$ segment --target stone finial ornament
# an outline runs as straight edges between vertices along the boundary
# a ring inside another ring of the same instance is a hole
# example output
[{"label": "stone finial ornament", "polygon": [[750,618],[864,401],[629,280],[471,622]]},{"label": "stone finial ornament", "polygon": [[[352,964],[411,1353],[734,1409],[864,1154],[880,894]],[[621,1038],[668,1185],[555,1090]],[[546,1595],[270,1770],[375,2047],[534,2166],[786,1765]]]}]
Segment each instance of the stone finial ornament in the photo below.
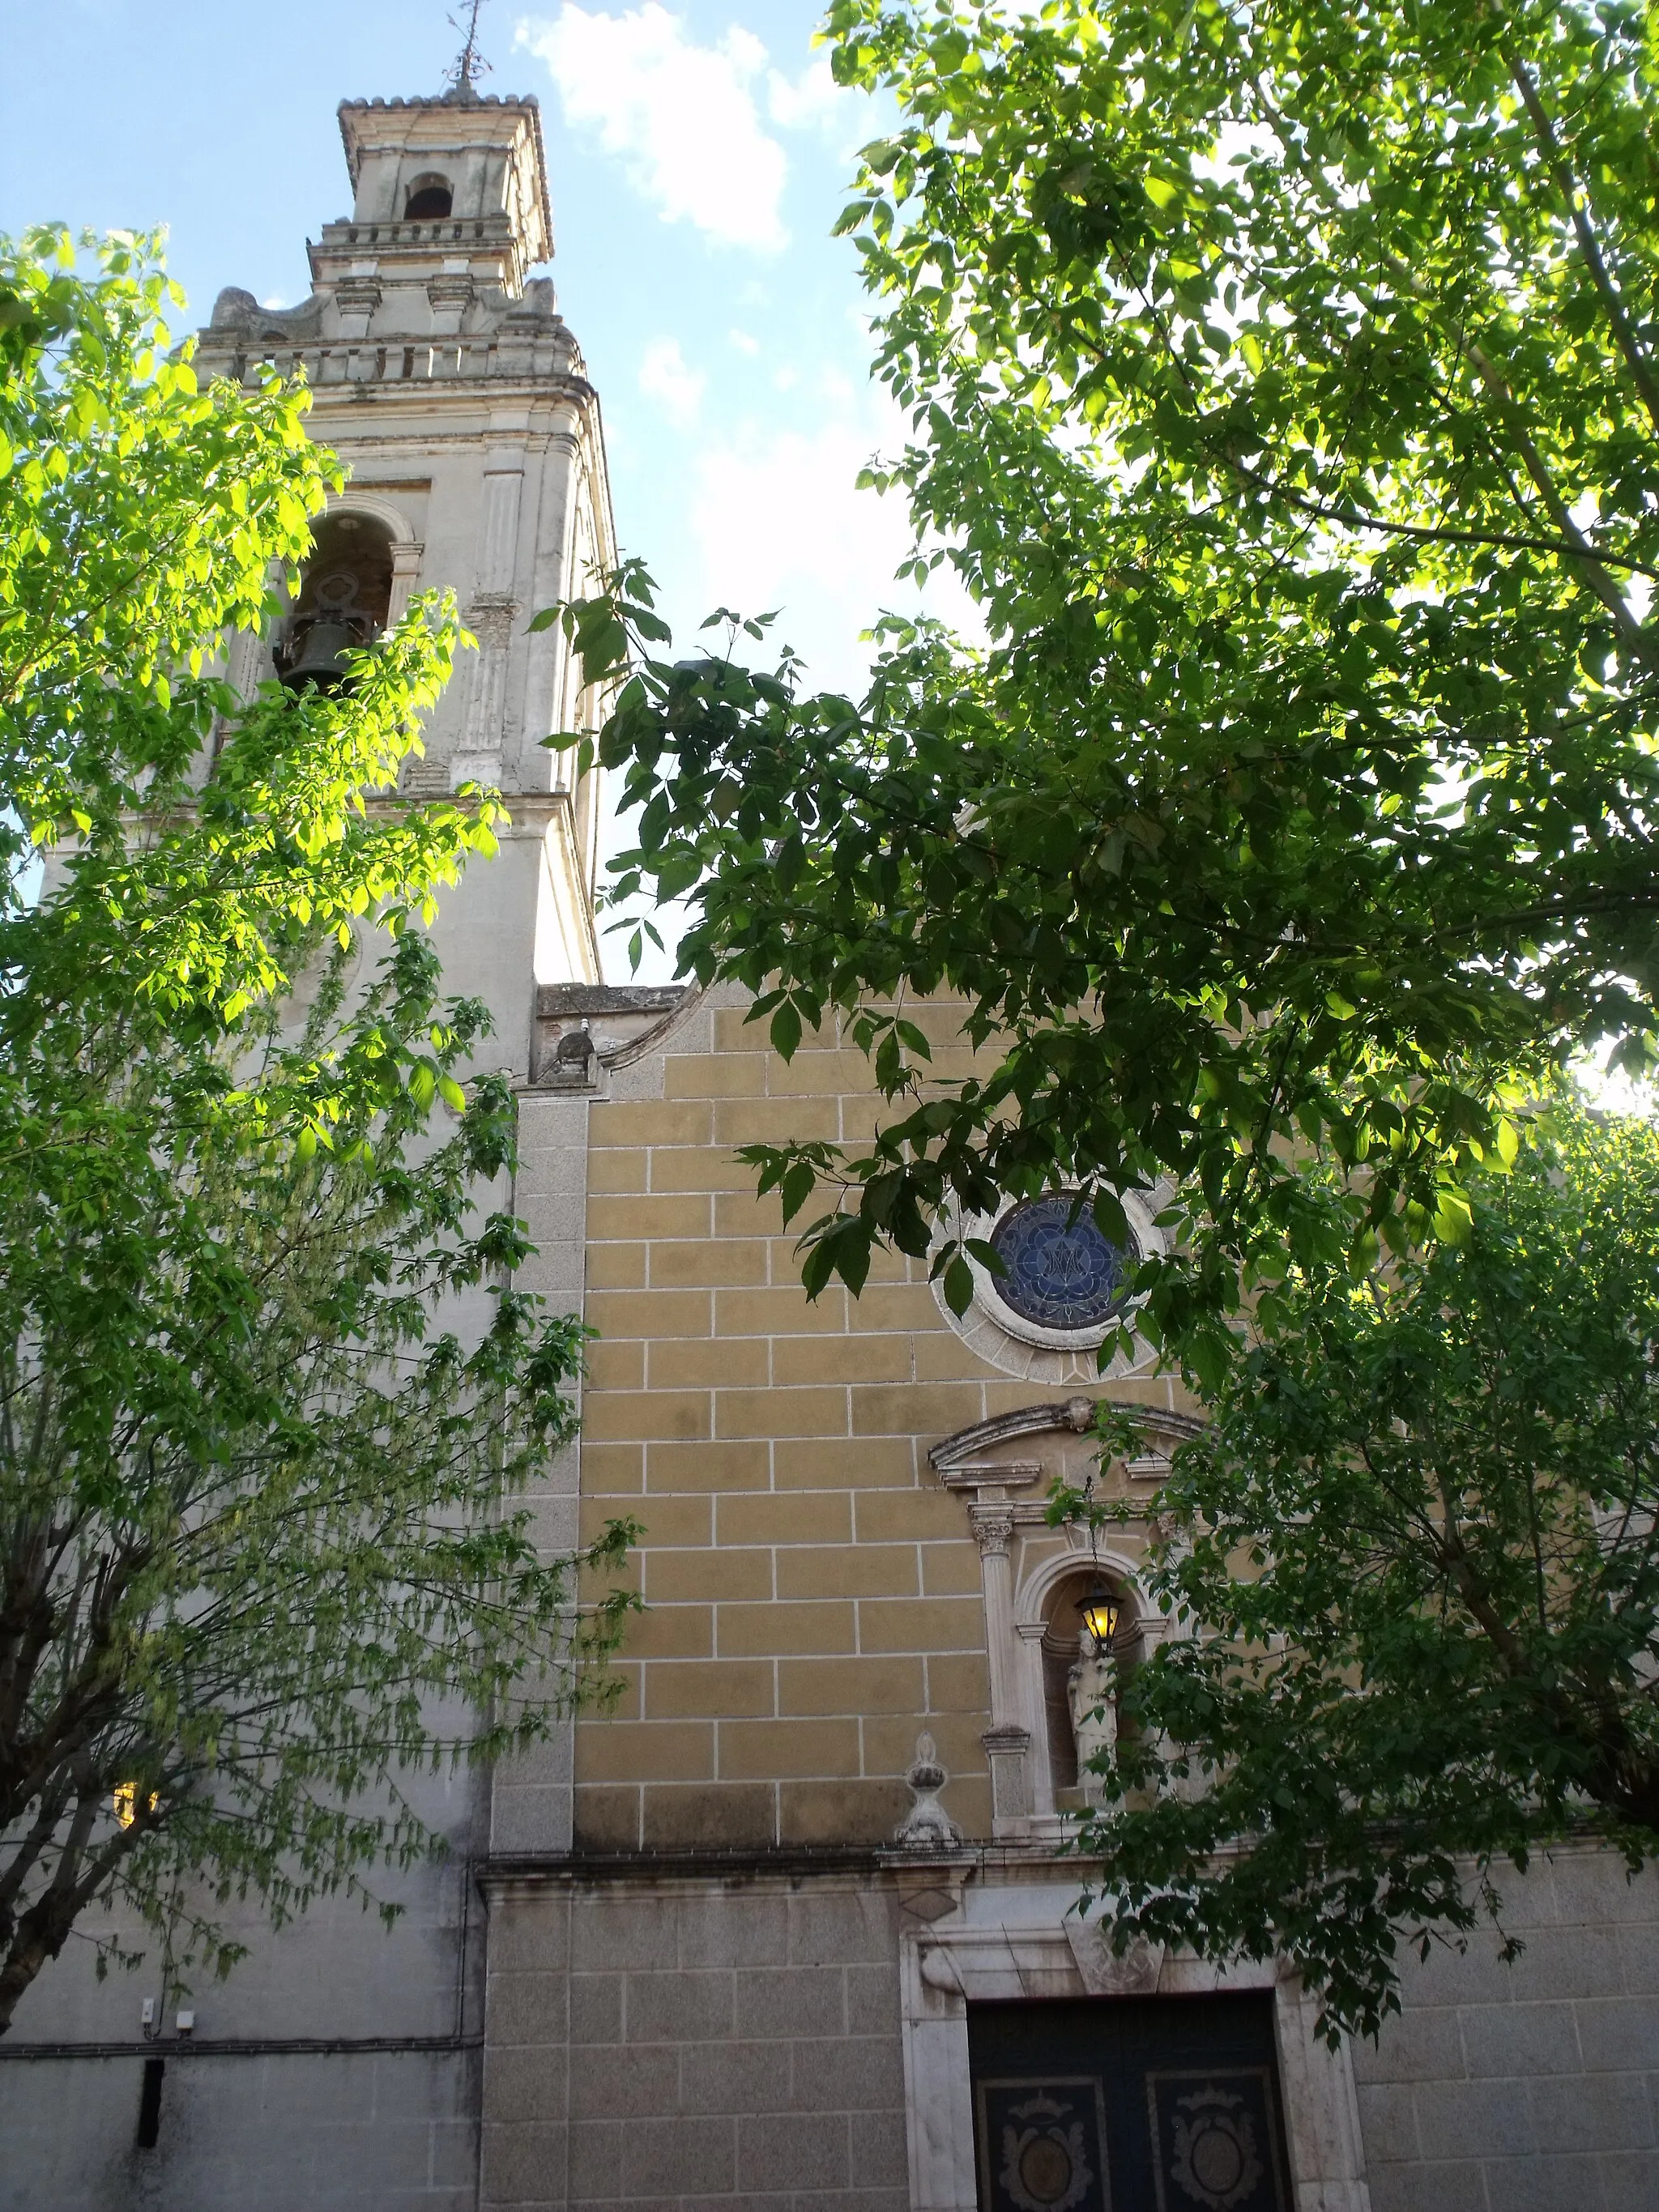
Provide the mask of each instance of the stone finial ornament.
[{"label": "stone finial ornament", "polygon": [[894,1833],[894,1843],[906,1849],[942,1848],[953,1850],[962,1844],[962,1832],[939,1801],[939,1793],[949,1780],[931,1734],[924,1731],[918,1736],[915,1759],[904,1777],[915,1802]]}]

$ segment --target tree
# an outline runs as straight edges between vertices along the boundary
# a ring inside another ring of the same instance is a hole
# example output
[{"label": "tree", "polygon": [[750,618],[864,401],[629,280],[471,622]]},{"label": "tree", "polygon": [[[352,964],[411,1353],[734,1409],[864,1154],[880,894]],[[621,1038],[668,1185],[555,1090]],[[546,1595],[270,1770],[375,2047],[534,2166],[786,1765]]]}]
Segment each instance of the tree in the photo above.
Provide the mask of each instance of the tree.
[{"label": "tree", "polygon": [[[877,369],[909,416],[914,441],[872,477],[909,498],[921,573],[949,561],[981,605],[989,642],[968,652],[929,624],[887,624],[869,694],[859,702],[806,693],[797,662],[746,670],[728,653],[672,662],[639,570],[566,616],[599,676],[636,659],[598,748],[643,811],[620,886],[691,900],[683,966],[750,985],[781,1050],[831,1009],[871,1050],[893,1113],[868,1147],[782,1146],[755,1155],[793,1216],[823,1187],[835,1207],[807,1223],[806,1281],[861,1283],[873,1241],[924,1254],[936,1226],[1047,1186],[1080,1188],[1120,1237],[1116,1190],[1176,1182],[1176,1249],[1143,1270],[1141,1327],[1215,1382],[1231,1357],[1228,1317],[1259,1263],[1317,1247],[1331,1224],[1296,1164],[1314,1154],[1344,1170],[1355,1253],[1461,1232],[1466,1178],[1514,1147],[1516,1106],[1589,1043],[1644,1065],[1655,1024],[1655,574],[1659,573],[1659,122],[1649,8],[1474,0],[1138,0],[1107,9],[1070,0],[1019,15],[914,0],[833,0],[827,21],[839,81],[896,95],[900,127],[866,153],[859,196],[845,212],[876,301]],[[927,1086],[901,1000],[942,990],[965,997],[992,1073]],[[937,1258],[957,1300],[970,1281],[948,1243]]]},{"label": "tree", "polygon": [[[514,1103],[506,1079],[477,1070],[489,1023],[478,1004],[446,1000],[423,921],[470,855],[493,850],[489,795],[406,808],[389,798],[460,635],[448,602],[423,603],[328,696],[269,684],[246,707],[210,670],[225,626],[264,623],[271,562],[298,561],[337,464],[305,439],[303,391],[278,383],[202,392],[161,319],[172,294],[149,240],[105,240],[89,276],[61,233],[0,248],[0,773],[9,845],[0,922],[0,2023],[91,1906],[111,1899],[222,1971],[238,1956],[216,1905],[252,1893],[275,1920],[433,1845],[398,1784],[401,1772],[538,1741],[613,1638],[624,1599],[602,1589],[630,1533],[617,1524],[580,1559],[542,1557],[514,1494],[529,1468],[571,1436],[582,1330],[510,1285],[530,1247],[503,1202],[514,1155]],[[30,845],[52,848],[45,891],[33,896],[21,863]],[[572,1577],[586,1564],[600,1580],[599,1601],[578,1616]]]},{"label": "tree", "polygon": [[[1171,1630],[1135,1663],[1121,1658],[1119,1755],[1101,1763],[1102,1806],[1077,1838],[1109,1899],[1117,1943],[1142,1934],[1214,1955],[1289,1956],[1322,1995],[1328,2028],[1374,2033],[1396,2002],[1398,1945],[1463,1939],[1487,1911],[1501,1920],[1501,1873],[1555,1840],[1587,1832],[1605,1838],[1636,1871],[1659,1847],[1659,1132],[1565,1110],[1548,1146],[1524,1152],[1511,1175],[1476,1178],[1468,1238],[1356,1279],[1340,1255],[1293,1273],[1279,1326],[1240,1362],[1163,1488],[1148,1589]],[[1110,1498],[1060,1492],[1054,1518],[1121,1518]]]}]

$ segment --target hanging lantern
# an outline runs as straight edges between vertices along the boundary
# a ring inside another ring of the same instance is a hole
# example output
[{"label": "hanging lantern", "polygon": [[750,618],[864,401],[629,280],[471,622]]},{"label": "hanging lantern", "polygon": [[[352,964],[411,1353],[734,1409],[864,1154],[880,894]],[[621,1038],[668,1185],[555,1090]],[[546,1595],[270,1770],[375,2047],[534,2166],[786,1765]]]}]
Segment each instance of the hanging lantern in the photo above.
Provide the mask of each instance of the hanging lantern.
[{"label": "hanging lantern", "polygon": [[1097,1577],[1081,1601],[1081,1618],[1097,1656],[1108,1656],[1115,1640],[1121,1615],[1120,1602],[1116,1595]]}]

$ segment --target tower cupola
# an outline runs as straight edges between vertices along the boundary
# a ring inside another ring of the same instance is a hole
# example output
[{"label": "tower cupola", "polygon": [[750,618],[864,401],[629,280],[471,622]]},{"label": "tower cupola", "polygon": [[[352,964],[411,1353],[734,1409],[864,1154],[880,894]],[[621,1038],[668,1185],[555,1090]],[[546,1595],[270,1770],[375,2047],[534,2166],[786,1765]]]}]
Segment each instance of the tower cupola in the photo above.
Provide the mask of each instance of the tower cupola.
[{"label": "tower cupola", "polygon": [[440,289],[498,284],[510,300],[521,295],[528,270],[552,256],[552,226],[538,107],[534,98],[481,96],[465,78],[457,88],[437,97],[344,101],[337,111],[355,202],[350,217],[329,223],[310,251],[313,280],[319,289],[342,288],[348,298],[366,284],[450,280]]},{"label": "tower cupola", "polygon": [[[438,797],[475,783],[511,794],[514,825],[499,862],[469,881],[465,896],[489,905],[490,942],[522,943],[538,980],[596,979],[599,956],[592,902],[599,817],[594,774],[577,775],[575,756],[543,746],[550,731],[592,726],[600,708],[559,633],[530,629],[535,609],[581,591],[616,559],[599,402],[547,275],[530,273],[551,256],[552,231],[539,111],[534,97],[480,94],[471,36],[446,91],[428,97],[347,100],[338,109],[352,206],[310,246],[311,294],[291,307],[266,306],[240,287],[222,291],[197,355],[202,374],[246,383],[273,369],[310,386],[310,429],[346,464],[350,477],[316,522],[311,554],[290,580],[289,600],[264,635],[237,643],[233,678],[245,691],[273,675],[297,691],[335,690],[351,682],[356,656],[395,626],[416,590],[452,592],[469,638],[450,685],[423,720],[423,755],[406,766],[401,789],[410,798]],[[528,1066],[527,999],[515,984],[494,1006],[502,1036],[517,1028]]]}]

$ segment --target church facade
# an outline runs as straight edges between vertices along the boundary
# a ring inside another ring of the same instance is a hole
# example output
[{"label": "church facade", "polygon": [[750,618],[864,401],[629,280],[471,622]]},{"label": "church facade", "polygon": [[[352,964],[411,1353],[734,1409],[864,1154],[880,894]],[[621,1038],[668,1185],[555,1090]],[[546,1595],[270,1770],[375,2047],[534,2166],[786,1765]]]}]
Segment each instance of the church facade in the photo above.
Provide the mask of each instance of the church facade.
[{"label": "church facade", "polygon": [[[1527,1945],[1512,1968],[1480,1947],[1407,1969],[1404,2011],[1378,2046],[1328,2051],[1299,1985],[1270,1964],[1223,1972],[1144,1948],[1121,1959],[1073,1907],[1080,1876],[1064,1838],[1113,1719],[1092,1608],[1109,1594],[1124,1656],[1165,1631],[1140,1592],[1135,1520],[1097,1550],[1045,1522],[1049,1483],[1088,1472],[1091,1410],[1103,1395],[1137,1411],[1142,1449],[1103,1475],[1116,1497],[1144,1501],[1200,1414],[1142,1358],[1102,1376],[1094,1349],[1121,1304],[1123,1255],[1046,1200],[981,1224],[1010,1266],[955,1318],[914,1262],[878,1265],[862,1297],[804,1297],[790,1237],[733,1154],[745,1142],[864,1134],[878,1110],[865,1060],[828,1031],[783,1064],[736,994],[605,984],[592,921],[598,796],[538,740],[589,714],[561,637],[526,625],[615,552],[599,399],[545,276],[552,223],[536,102],[478,97],[465,77],[443,99],[346,102],[339,113],[355,204],[312,248],[313,296],[283,313],[228,290],[200,343],[207,374],[305,371],[316,431],[350,466],[279,635],[235,642],[236,681],[298,677],[395,619],[415,589],[448,586],[478,642],[434,714],[410,795],[497,784],[514,818],[500,854],[447,900],[437,929],[449,984],[486,999],[520,1098],[522,1160],[513,1201],[538,1246],[523,1279],[595,1328],[579,1445],[549,1466],[530,1498],[550,1551],[625,1513],[644,1529],[631,1565],[643,1602],[616,1662],[620,1696],[511,1769],[422,1784],[421,1809],[451,1845],[446,1863],[402,1876],[396,1929],[337,1903],[276,1936],[253,1924],[247,1964],[179,2004],[149,1972],[100,1982],[66,1956],[31,1991],[0,2054],[0,2208],[476,2212],[1416,2212],[1659,2204],[1659,1888],[1590,1851],[1564,1850],[1511,1887],[1508,1925]],[[923,1011],[940,1073],[967,1065],[956,1009]]]}]

